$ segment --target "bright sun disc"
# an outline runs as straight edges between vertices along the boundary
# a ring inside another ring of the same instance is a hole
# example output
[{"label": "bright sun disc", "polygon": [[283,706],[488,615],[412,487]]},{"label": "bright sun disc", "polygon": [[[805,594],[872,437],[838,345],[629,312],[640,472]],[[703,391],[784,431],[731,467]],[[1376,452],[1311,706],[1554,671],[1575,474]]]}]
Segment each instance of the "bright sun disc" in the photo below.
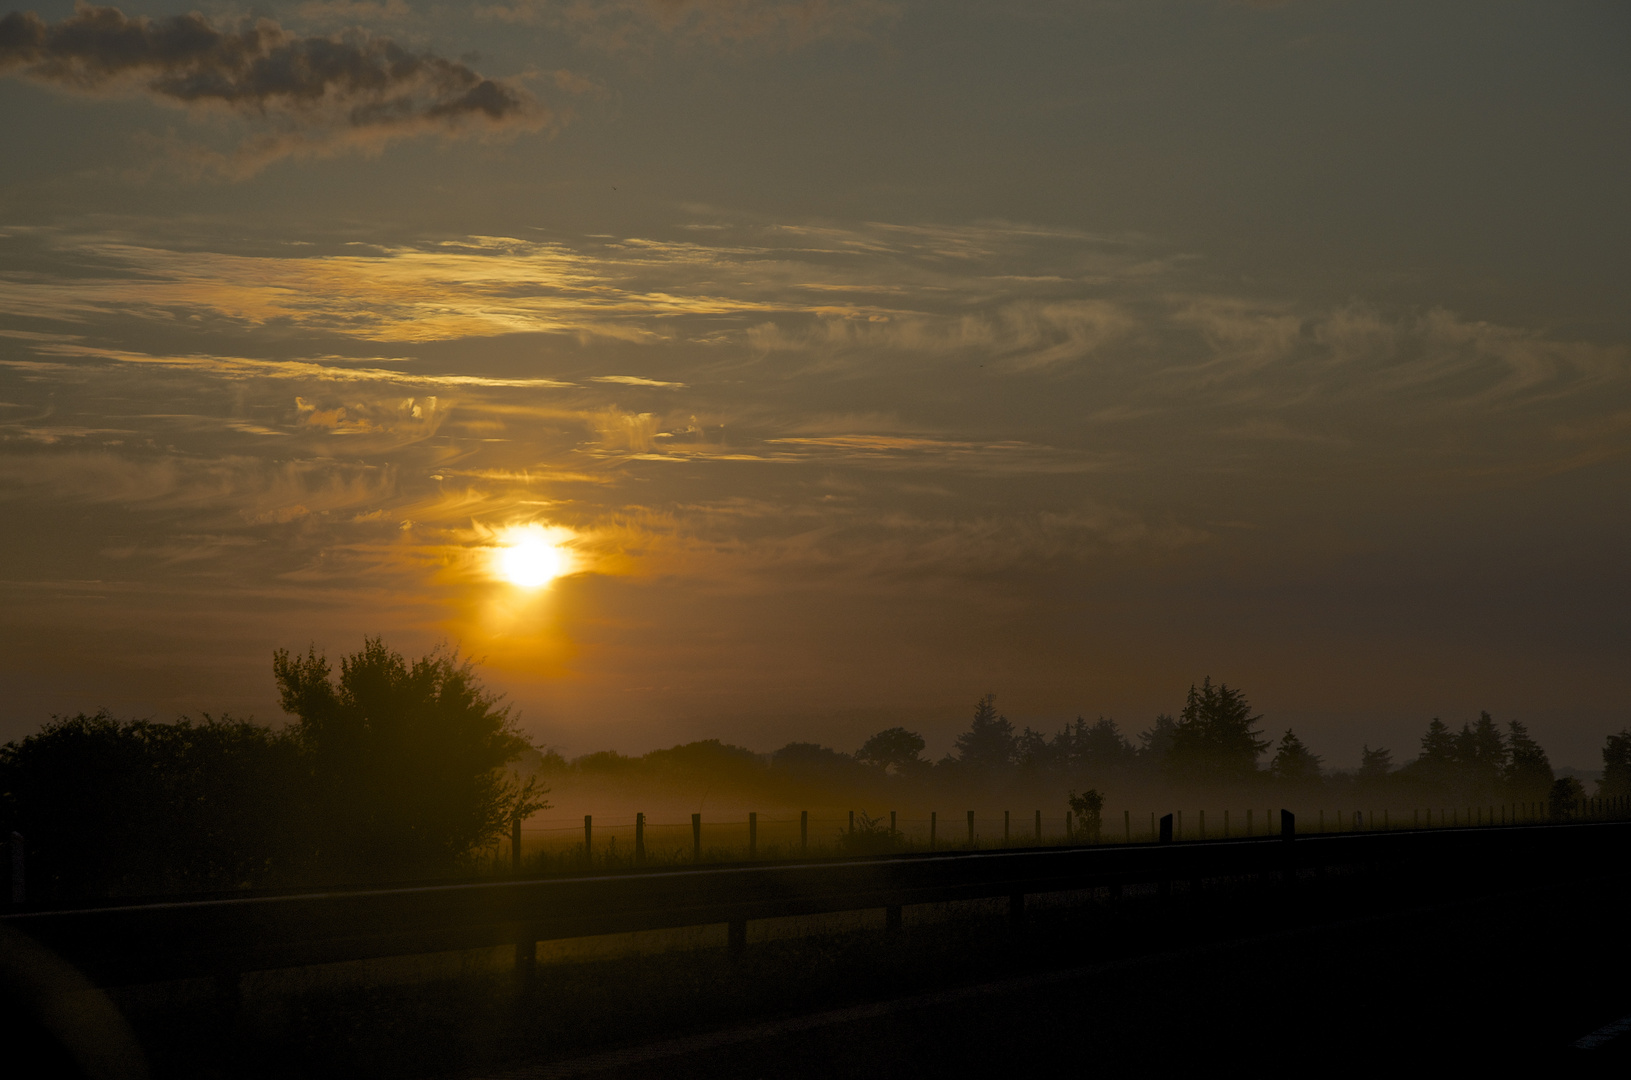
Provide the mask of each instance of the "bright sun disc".
[{"label": "bright sun disc", "polygon": [[519,587],[534,588],[548,583],[563,572],[565,562],[561,549],[549,540],[540,528],[531,527],[512,532],[510,540],[498,551],[498,570],[504,579]]}]

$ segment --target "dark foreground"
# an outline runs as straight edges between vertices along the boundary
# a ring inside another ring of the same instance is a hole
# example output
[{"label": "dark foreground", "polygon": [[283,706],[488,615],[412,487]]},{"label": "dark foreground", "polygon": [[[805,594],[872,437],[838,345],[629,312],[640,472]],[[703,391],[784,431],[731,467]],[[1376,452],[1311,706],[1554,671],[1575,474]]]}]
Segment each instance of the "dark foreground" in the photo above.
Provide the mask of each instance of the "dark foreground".
[{"label": "dark foreground", "polygon": [[1583,867],[1565,879],[1519,884],[1473,875],[1420,896],[1412,884],[1355,872],[1303,878],[1295,887],[1254,880],[1210,882],[1197,894],[1177,884],[1173,895],[1075,896],[1034,907],[1016,927],[1003,904],[908,912],[904,932],[894,936],[872,929],[755,944],[734,960],[722,949],[542,967],[529,987],[493,973],[412,986],[316,991],[270,1002],[248,997],[236,1007],[205,996],[183,1009],[127,994],[123,1004],[158,1076],[770,1077],[1029,1075],[1175,1067],[1341,1069],[1356,1063],[1541,1064],[1619,1072],[1631,1058],[1631,1033],[1584,1051],[1574,1042],[1631,1013],[1631,925],[1626,873]]}]

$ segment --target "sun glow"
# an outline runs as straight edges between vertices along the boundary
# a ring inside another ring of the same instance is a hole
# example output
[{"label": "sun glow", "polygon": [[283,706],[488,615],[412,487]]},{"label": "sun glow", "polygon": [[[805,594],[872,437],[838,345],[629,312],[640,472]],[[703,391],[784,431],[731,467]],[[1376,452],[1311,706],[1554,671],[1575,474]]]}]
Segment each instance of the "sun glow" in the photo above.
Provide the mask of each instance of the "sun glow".
[{"label": "sun glow", "polygon": [[568,554],[550,533],[554,531],[535,524],[507,529],[495,554],[495,567],[497,576],[520,588],[536,588],[546,585],[569,570]]}]

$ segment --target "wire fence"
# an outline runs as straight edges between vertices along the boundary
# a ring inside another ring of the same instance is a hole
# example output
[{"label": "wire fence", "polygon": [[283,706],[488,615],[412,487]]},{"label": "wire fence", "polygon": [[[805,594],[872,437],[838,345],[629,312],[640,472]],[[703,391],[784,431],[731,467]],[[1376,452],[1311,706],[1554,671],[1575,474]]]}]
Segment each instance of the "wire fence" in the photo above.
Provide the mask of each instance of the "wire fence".
[{"label": "wire fence", "polygon": [[[749,814],[746,818],[708,819],[697,813],[688,821],[648,821],[643,814],[616,820],[585,815],[582,825],[521,825],[479,858],[479,869],[491,873],[563,873],[702,862],[733,862],[886,853],[1154,842],[1161,840],[1162,818],[1170,814],[1172,841],[1222,840],[1279,834],[1278,808],[1175,808],[1110,811],[1095,820],[1071,813],[938,811],[907,815],[897,811]],[[1368,808],[1289,807],[1299,833],[1363,832],[1500,826],[1631,818],[1631,797],[1582,798],[1566,804],[1542,800],[1440,807]]]}]

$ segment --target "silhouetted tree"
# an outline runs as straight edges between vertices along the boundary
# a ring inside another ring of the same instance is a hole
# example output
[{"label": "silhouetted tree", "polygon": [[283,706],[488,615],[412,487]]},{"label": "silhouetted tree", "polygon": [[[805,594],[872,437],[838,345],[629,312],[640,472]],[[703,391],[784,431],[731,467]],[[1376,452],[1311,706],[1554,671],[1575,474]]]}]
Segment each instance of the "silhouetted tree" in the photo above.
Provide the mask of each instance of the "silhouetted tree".
[{"label": "silhouetted tree", "polygon": [[1524,800],[1544,798],[1554,781],[1554,774],[1546,752],[1528,733],[1525,724],[1515,720],[1508,723],[1507,756],[1503,786],[1507,795],[1513,799]]},{"label": "silhouetted tree", "polygon": [[1419,756],[1400,770],[1403,778],[1425,793],[1435,796],[1447,794],[1455,787],[1457,778],[1456,763],[1456,737],[1439,718],[1433,717],[1421,739]]},{"label": "silhouetted tree", "polygon": [[1017,742],[1011,722],[996,712],[993,694],[988,694],[978,701],[969,731],[957,737],[958,761],[963,764],[993,770],[1004,768],[1012,764],[1016,756]]},{"label": "silhouetted tree", "polygon": [[1390,750],[1382,747],[1372,750],[1367,744],[1362,747],[1361,764],[1357,776],[1360,781],[1374,783],[1385,779],[1392,770],[1392,756]]},{"label": "silhouetted tree", "polygon": [[832,782],[841,782],[858,771],[859,762],[852,756],[815,743],[793,742],[772,753],[771,764],[773,769],[781,770],[805,779]]},{"label": "silhouetted tree", "polygon": [[1244,693],[1221,683],[1214,687],[1208,676],[1199,688],[1192,685],[1184,709],[1179,718],[1168,757],[1169,768],[1181,778],[1192,781],[1237,781],[1254,775],[1257,770],[1256,761],[1268,745],[1252,727],[1262,717],[1253,714]]},{"label": "silhouetted tree", "polygon": [[277,650],[273,666],[284,710],[299,718],[296,733],[314,785],[312,810],[321,827],[318,848],[324,863],[347,872],[399,873],[448,865],[503,830],[522,791],[499,771],[529,746],[495,696],[482,689],[469,662],[437,650],[412,663],[371,637],[359,652],[342,658],[339,678],[332,681],[330,663],[312,648],[303,656]]},{"label": "silhouetted tree", "polygon": [[1080,717],[1076,722],[1076,729],[1074,733],[1072,762],[1082,772],[1095,777],[1116,777],[1125,772],[1136,760],[1137,752],[1122,734],[1115,720],[1102,717],[1088,727]]},{"label": "silhouetted tree", "polygon": [[1560,777],[1555,780],[1549,793],[1548,799],[1550,816],[1555,819],[1563,819],[1573,816],[1584,796],[1584,787],[1575,777]]},{"label": "silhouetted tree", "polygon": [[1604,768],[1599,787],[1600,794],[1609,797],[1620,797],[1631,795],[1631,728],[1608,736],[1602,754]]},{"label": "silhouetted tree", "polygon": [[1478,798],[1486,798],[1496,793],[1507,770],[1507,745],[1495,723],[1488,712],[1482,712],[1475,726],[1465,724],[1454,740],[1456,778],[1462,791]]},{"label": "silhouetted tree", "polygon": [[40,732],[0,748],[0,829],[21,831],[27,844],[29,893],[37,901],[73,902],[113,896],[227,890],[287,880],[306,848],[289,812],[310,798],[298,746],[291,735],[227,717],[172,723],[120,721],[104,713],[52,719]]},{"label": "silhouetted tree", "polygon": [[897,726],[880,732],[870,737],[855,755],[856,759],[898,773],[922,768],[929,763],[920,756],[926,745],[925,740],[916,733]]},{"label": "silhouetted tree", "polygon": [[1102,815],[1105,799],[1096,789],[1089,789],[1079,795],[1074,789],[1069,793],[1068,804],[1076,819],[1076,827],[1086,832],[1096,843],[1099,839],[1102,827]]},{"label": "silhouetted tree", "polygon": [[1300,788],[1316,786],[1320,781],[1321,758],[1310,751],[1289,727],[1280,741],[1280,745],[1271,761],[1270,770],[1277,781],[1285,785]]},{"label": "silhouetted tree", "polygon": [[1158,714],[1151,727],[1138,735],[1140,745],[1136,751],[1141,764],[1151,772],[1165,771],[1176,739],[1177,723],[1170,714]]}]

